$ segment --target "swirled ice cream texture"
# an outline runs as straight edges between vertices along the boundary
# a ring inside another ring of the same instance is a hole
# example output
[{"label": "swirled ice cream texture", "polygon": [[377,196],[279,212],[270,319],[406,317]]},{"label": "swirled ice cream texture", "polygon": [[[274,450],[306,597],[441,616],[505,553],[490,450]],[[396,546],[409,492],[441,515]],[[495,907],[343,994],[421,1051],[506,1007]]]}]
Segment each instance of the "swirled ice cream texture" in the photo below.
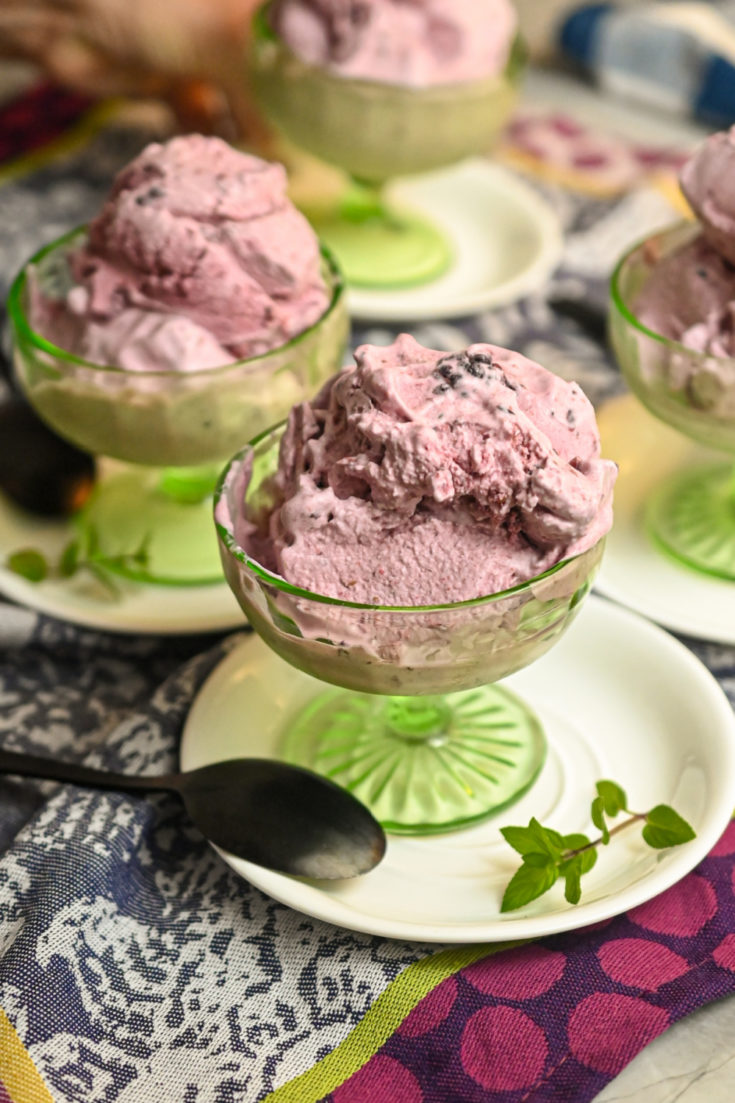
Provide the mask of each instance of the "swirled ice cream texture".
[{"label": "swirled ice cream texture", "polygon": [[[732,180],[735,169],[735,128],[712,135],[702,143],[681,169],[680,186],[701,225],[701,233],[677,250],[662,258],[651,256],[651,273],[632,306],[639,320],[652,331],[695,351],[725,358],[735,356],[735,185]],[[686,370],[679,365],[679,374],[685,383]]]},{"label": "swirled ice cream texture", "polygon": [[702,227],[704,236],[715,251],[735,266],[735,126],[729,130],[718,132],[708,137],[688,160],[680,172],[680,187]]},{"label": "swirled ice cream texture", "polygon": [[236,539],[255,558],[296,586],[341,599],[372,604],[421,605],[462,601],[507,589],[592,546],[610,529],[611,502],[616,466],[601,458],[594,411],[581,390],[513,351],[479,343],[456,355],[426,349],[404,334],[390,347],[362,346],[355,354],[356,364],[333,378],[313,401],[293,409],[282,443],[277,481],[278,503],[259,530],[244,515],[235,522]]},{"label": "swirled ice cream texture", "polygon": [[501,73],[508,59],[517,24],[516,14],[509,0],[278,0],[272,11],[273,26],[294,54],[309,64],[329,69],[342,77],[421,87],[481,80]]},{"label": "swirled ice cream texture", "polygon": [[651,257],[652,271],[634,305],[637,318],[650,330],[694,350],[721,356],[731,356],[735,350],[735,334],[733,327],[735,308],[735,268],[711,246],[701,234],[678,249],[661,258]]},{"label": "swirled ice cream texture", "polygon": [[316,322],[328,307],[328,295],[322,275],[319,245],[313,230],[287,197],[285,168],[237,151],[219,139],[192,135],[150,145],[120,172],[99,215],[90,223],[87,243],[69,258],[75,284],[61,303],[37,303],[35,323],[46,338],[91,362],[136,370],[199,370],[262,354],[287,342]]}]

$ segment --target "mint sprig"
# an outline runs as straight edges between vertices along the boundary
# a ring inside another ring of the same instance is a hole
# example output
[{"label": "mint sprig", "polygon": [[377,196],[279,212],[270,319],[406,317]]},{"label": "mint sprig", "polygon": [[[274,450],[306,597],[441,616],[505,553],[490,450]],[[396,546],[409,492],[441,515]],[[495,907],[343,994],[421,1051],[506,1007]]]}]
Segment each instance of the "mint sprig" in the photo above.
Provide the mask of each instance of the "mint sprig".
[{"label": "mint sprig", "polygon": [[51,562],[43,552],[36,548],[22,548],[8,555],[5,565],[8,569],[34,583],[49,578],[69,579],[81,572],[88,572],[115,597],[119,596],[120,589],[114,577],[115,572],[129,570],[143,571],[149,564],[149,536],[144,537],[140,545],[131,552],[112,555],[102,552],[98,533],[94,525],[88,525],[80,530],[79,535],[65,546],[56,562]]},{"label": "mint sprig", "polygon": [[[563,879],[565,900],[576,905],[581,897],[581,878],[595,866],[599,846],[608,845],[613,836],[637,822],[643,822],[642,836],[647,845],[655,849],[662,849],[683,844],[695,838],[694,829],[671,807],[661,803],[643,814],[629,810],[626,793],[617,783],[607,780],[596,782],[596,796],[591,803],[591,820],[601,833],[594,841],[582,833],[563,835],[532,818],[526,827],[510,826],[501,829],[501,833],[511,847],[522,856],[522,864],[506,887],[501,906],[501,912],[513,911],[544,895],[559,879]],[[607,822],[625,812],[629,814],[626,819],[612,827]]]},{"label": "mint sprig", "polygon": [[49,574],[49,564],[43,553],[33,548],[23,548],[12,553],[7,557],[6,564],[8,569],[32,582],[42,582]]}]

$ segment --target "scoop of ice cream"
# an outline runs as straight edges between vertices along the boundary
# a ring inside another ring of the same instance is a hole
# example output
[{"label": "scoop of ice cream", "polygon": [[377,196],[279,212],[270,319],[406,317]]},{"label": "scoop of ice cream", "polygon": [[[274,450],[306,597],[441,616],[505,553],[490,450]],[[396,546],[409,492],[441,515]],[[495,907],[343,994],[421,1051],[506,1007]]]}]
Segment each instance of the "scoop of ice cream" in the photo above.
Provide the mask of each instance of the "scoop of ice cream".
[{"label": "scoop of ice cream", "polygon": [[425,349],[406,334],[389,347],[362,346],[355,354],[356,364],[333,378],[312,403],[294,408],[282,441],[278,476],[278,504],[257,532],[244,518],[238,537],[256,558],[297,586],[342,599],[373,604],[416,605],[462,601],[502,590],[537,575],[564,558],[593,546],[610,528],[615,464],[599,459],[599,440],[593,409],[578,385],[568,383],[515,352],[479,343],[456,355]]},{"label": "scoop of ice cream", "polygon": [[735,267],[715,250],[703,236],[699,236],[660,259],[653,258],[651,273],[633,304],[634,313],[647,329],[697,350],[715,352],[716,348],[731,350],[733,346],[731,303],[735,300]]},{"label": "scoop of ice cream", "polygon": [[[66,310],[75,317],[79,344],[69,350],[93,361],[136,369],[196,370],[256,355],[278,347],[316,322],[328,305],[318,242],[309,224],[287,198],[285,168],[239,152],[219,139],[193,135],[150,145],[119,174],[101,212],[90,224],[87,243],[69,258],[75,284],[66,299]],[[68,321],[58,331],[67,337]],[[43,334],[54,342],[54,331]]]},{"label": "scoop of ice cream", "polygon": [[458,83],[484,79],[498,74],[507,62],[517,23],[515,12],[509,0],[278,0],[273,9],[273,26],[294,54],[309,64],[328,68],[343,77],[415,86]]},{"label": "scoop of ice cream", "polygon": [[680,174],[680,183],[683,193],[702,225],[704,234],[714,249],[735,265],[735,126],[729,130],[716,133],[707,138],[683,167]]}]

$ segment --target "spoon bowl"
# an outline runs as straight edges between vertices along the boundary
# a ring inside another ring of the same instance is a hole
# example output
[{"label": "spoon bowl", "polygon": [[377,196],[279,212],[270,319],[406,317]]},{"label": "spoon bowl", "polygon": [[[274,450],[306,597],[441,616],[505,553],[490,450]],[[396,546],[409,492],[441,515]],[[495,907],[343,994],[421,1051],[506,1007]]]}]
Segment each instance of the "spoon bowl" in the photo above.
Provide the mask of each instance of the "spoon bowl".
[{"label": "spoon bowl", "polygon": [[271,759],[241,758],[214,763],[189,772],[157,776],[137,776],[114,773],[41,757],[0,750],[0,774],[12,774],[74,783],[95,788],[123,791],[172,791],[178,793],[196,827],[213,844],[234,855],[277,872],[313,879],[334,880],[349,878],[368,872],[380,862],[386,850],[385,832],[364,805],[342,787],[309,770]]},{"label": "spoon bowl", "polygon": [[211,842],[229,852],[262,866],[301,877],[333,880],[353,877],[370,871],[383,858],[386,843],[383,830],[366,807],[345,789],[309,770],[278,761],[265,759],[236,759],[212,764],[178,776],[178,790],[194,823]]}]

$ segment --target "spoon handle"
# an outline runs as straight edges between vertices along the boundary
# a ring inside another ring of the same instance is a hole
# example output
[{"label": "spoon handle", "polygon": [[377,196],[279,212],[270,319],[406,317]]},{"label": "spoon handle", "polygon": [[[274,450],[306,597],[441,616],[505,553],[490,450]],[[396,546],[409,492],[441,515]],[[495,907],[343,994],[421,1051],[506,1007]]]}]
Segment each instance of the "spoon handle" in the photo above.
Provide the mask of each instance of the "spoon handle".
[{"label": "spoon handle", "polygon": [[40,756],[18,753],[0,749],[0,774],[13,774],[63,782],[69,782],[101,789],[116,790],[164,790],[177,788],[173,775],[159,776],[139,776],[120,774]]}]

